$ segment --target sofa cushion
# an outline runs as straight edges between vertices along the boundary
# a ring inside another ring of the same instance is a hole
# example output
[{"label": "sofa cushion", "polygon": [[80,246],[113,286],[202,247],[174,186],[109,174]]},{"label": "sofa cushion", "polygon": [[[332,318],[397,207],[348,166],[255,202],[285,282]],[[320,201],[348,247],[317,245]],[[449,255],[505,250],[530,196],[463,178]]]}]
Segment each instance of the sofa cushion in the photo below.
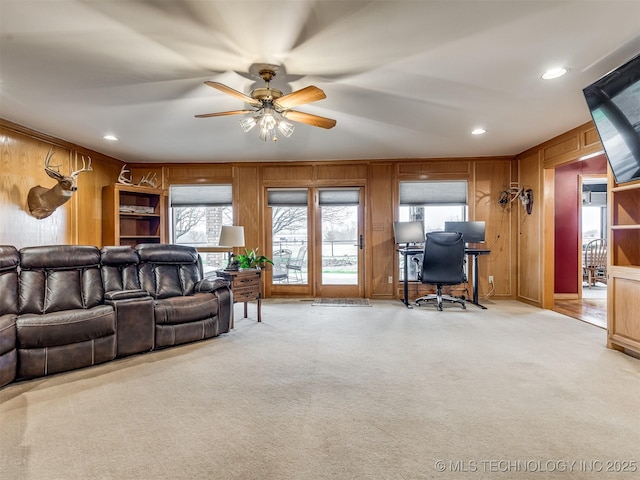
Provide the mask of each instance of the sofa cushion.
[{"label": "sofa cushion", "polygon": [[199,293],[191,296],[182,296],[156,300],[155,311],[155,320],[157,325],[165,325],[186,323],[214,317],[218,315],[219,304],[216,295],[209,293]]},{"label": "sofa cushion", "polygon": [[8,314],[4,315],[0,315],[0,356],[15,349],[16,345],[16,322],[17,316],[13,314]]},{"label": "sofa cushion", "polygon": [[153,297],[157,299],[162,299],[193,294],[198,280],[197,265],[179,265],[151,264],[147,263],[140,266],[141,287]]},{"label": "sofa cushion", "polygon": [[140,289],[140,282],[138,276],[138,270],[139,256],[136,250],[127,246],[106,246],[101,251],[101,266],[104,287],[105,291],[130,290],[135,290]]},{"label": "sofa cushion", "polygon": [[94,266],[98,267],[100,260],[100,251],[95,246],[55,245],[49,246],[27,247],[20,250],[20,264],[22,269],[72,269],[80,267]]},{"label": "sofa cushion", "polygon": [[17,365],[16,378],[22,379],[33,378],[90,366],[109,361],[114,359],[116,354],[116,334],[66,345],[37,348],[17,349]]},{"label": "sofa cushion", "polygon": [[139,255],[141,262],[145,262],[161,264],[198,264],[198,254],[196,249],[190,246],[166,244],[138,244],[135,248]]},{"label": "sofa cushion", "polygon": [[15,247],[9,246],[0,246],[0,292],[3,292],[0,296],[0,315],[12,313],[17,313],[18,309],[18,276],[17,269],[20,259],[18,251]]},{"label": "sofa cushion", "polygon": [[41,314],[74,309],[91,308],[103,303],[104,291],[99,267],[100,253],[96,247],[59,245],[44,247],[28,247],[20,250],[20,261],[21,269],[19,285],[19,314],[31,313]]},{"label": "sofa cushion", "polygon": [[17,372],[17,351],[18,350],[14,349],[4,354],[0,354],[0,387],[9,383],[15,380]]},{"label": "sofa cushion", "polygon": [[102,305],[91,309],[79,309],[56,312],[41,315],[35,314],[25,314],[18,317],[16,323],[18,347],[22,349],[58,346],[82,342],[112,335],[116,333],[116,324],[114,308],[108,305]]}]

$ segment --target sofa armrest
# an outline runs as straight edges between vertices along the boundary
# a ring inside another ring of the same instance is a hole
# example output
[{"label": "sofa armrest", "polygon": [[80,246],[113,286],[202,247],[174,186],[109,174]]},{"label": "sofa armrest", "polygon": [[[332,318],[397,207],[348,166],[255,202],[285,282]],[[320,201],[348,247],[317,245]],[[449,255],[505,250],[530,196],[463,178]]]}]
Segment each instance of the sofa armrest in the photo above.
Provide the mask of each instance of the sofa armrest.
[{"label": "sofa armrest", "polygon": [[196,291],[204,292],[203,291],[209,292],[216,296],[219,307],[218,311],[219,333],[228,333],[233,325],[233,316],[234,312],[233,305],[233,294],[230,286],[230,282],[220,278],[215,278],[213,279],[205,279],[199,282],[196,286]]},{"label": "sofa armrest", "polygon": [[128,299],[135,298],[141,298],[149,296],[148,292],[144,290],[138,289],[134,289],[130,290],[116,290],[105,292],[104,298],[107,302],[111,301],[115,301]]},{"label": "sofa armrest", "polygon": [[213,292],[218,289],[224,287],[229,287],[230,283],[224,279],[218,278],[212,279],[204,279],[199,281],[195,286],[195,290],[197,293],[206,292]]}]

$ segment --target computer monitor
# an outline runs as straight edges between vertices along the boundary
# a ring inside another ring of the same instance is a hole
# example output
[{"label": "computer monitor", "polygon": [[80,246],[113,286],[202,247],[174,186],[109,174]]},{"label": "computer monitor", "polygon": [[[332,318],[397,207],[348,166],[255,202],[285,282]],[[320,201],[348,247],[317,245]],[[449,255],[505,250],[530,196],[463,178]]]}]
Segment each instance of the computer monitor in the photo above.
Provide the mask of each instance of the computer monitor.
[{"label": "computer monitor", "polygon": [[485,221],[472,221],[456,222],[450,221],[445,223],[445,231],[452,231],[462,233],[464,242],[467,243],[481,243],[485,242]]},{"label": "computer monitor", "polygon": [[411,221],[407,222],[394,222],[393,229],[394,227],[394,235],[396,244],[424,243],[425,239],[424,225],[422,221]]}]

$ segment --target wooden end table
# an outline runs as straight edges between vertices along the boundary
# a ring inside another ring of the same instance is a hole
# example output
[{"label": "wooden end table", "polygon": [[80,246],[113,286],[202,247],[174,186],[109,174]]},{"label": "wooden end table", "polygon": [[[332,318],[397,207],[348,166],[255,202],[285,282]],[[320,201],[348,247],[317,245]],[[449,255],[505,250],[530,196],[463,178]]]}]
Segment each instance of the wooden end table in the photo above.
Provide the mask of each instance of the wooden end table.
[{"label": "wooden end table", "polygon": [[[233,295],[234,303],[244,302],[244,318],[247,318],[248,312],[247,301],[257,301],[257,321],[261,323],[261,275],[262,271],[258,269],[245,269],[238,271],[216,270],[216,275],[220,278],[227,280],[230,284]],[[231,328],[234,328],[234,321],[232,320]]]}]

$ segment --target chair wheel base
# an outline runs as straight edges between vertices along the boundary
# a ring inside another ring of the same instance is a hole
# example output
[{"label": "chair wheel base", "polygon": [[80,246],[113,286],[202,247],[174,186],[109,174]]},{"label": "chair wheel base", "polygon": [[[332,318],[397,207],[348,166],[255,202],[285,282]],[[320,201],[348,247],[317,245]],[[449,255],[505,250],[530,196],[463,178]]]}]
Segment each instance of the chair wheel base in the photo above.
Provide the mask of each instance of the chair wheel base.
[{"label": "chair wheel base", "polygon": [[443,311],[444,300],[453,304],[459,304],[462,308],[462,309],[466,310],[466,305],[464,296],[462,297],[455,297],[444,295],[431,294],[419,298],[415,300],[415,305],[419,307],[421,306],[421,302],[426,303],[433,302],[436,307],[438,311]]}]

